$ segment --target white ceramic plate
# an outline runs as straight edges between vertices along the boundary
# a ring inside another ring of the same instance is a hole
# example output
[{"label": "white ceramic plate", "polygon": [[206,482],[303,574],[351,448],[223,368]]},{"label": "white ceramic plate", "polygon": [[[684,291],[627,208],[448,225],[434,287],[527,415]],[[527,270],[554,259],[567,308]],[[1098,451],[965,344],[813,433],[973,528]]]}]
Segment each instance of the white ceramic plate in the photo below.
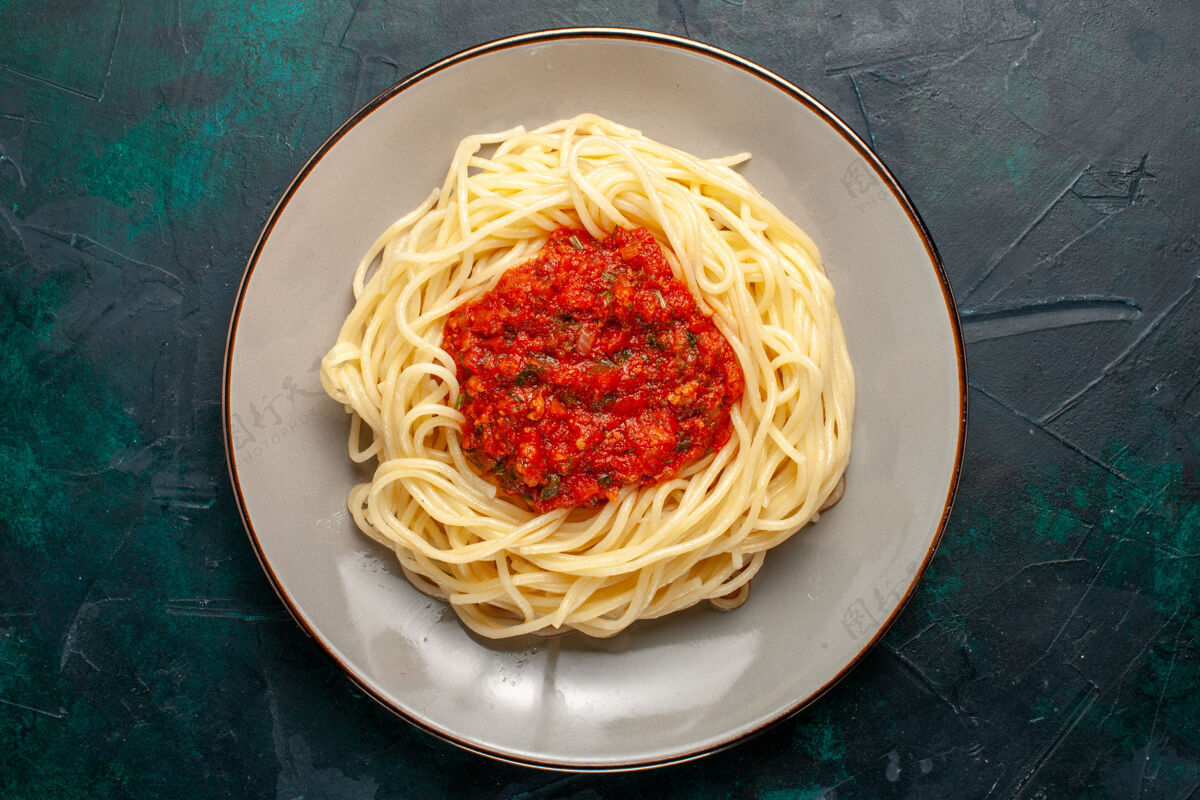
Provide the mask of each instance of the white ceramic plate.
[{"label": "white ceramic plate", "polygon": [[[883,633],[924,572],[949,514],[961,461],[966,407],[964,362],[954,305],[929,234],[895,180],[850,129],[802,91],[746,60],[690,41],[632,30],[579,29],[528,34],[466,51],[418,73],[371,102],[326,142],[283,196],[249,260],[228,336],[224,402],[229,467],[244,521],[268,577],[295,618],[366,692],[410,721],[457,744],[501,759],[560,769],[625,769],[659,765],[703,755],[738,741],[810,703],[841,677]],[[538,125],[586,111],[599,113],[701,156],[753,153],[743,172],[751,182],[815,238],[833,282],[858,380],[858,404],[847,494],[822,520],[770,554],[745,606],[730,614],[699,608],[635,627],[608,641],[579,636],[490,644],[468,635],[448,609],[413,590],[393,565],[393,556],[358,533],[344,508],[347,490],[363,477],[345,457],[348,416],[319,389],[318,364],[351,306],[350,280],[358,259],[380,232],[441,182],[456,142],[469,133]]]}]

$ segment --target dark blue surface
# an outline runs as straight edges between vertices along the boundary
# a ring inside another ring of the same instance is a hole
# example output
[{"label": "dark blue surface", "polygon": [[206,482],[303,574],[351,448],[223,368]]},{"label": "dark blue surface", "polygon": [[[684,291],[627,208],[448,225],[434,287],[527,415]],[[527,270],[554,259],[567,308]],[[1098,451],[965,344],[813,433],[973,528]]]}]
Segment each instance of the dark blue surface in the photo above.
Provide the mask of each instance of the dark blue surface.
[{"label": "dark blue surface", "polygon": [[[15,0],[0,6],[0,788],[5,797],[609,798],[643,796],[788,799],[825,797],[1190,798],[1200,793],[1200,366],[1200,199],[1200,10],[1188,2],[1083,4],[906,2],[415,3],[343,2],[243,5]],[[962,313],[971,386],[971,419],[960,500],[928,577],[885,641],[819,704],[746,744],[691,764],[630,775],[561,775],[492,763],[420,733],[363,697],[287,616],[257,565],[231,500],[220,435],[221,360],[237,282],[273,203],[314,150],[359,106],[405,74],[458,50],[512,33],[569,25],[619,25],[669,32],[735,51],[811,92],[868,140],[910,193],[938,243]]]}]

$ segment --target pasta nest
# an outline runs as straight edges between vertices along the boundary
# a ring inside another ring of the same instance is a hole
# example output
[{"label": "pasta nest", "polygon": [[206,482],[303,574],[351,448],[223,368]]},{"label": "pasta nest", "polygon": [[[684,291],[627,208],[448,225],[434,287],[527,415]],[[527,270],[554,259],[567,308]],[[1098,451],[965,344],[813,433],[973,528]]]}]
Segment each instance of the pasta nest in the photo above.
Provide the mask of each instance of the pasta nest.
[{"label": "pasta nest", "polygon": [[[347,504],[359,529],[394,552],[405,575],[417,589],[447,601],[466,627],[488,639],[576,630],[595,637],[613,636],[637,620],[660,617],[706,600],[723,609],[742,604],[767,552],[812,521],[840,496],[850,452],[855,382],[832,289],[813,241],[732,169],[749,156],[702,159],[592,114],[540,127],[469,136],[459,144],[443,185],[381,235],[363,257],[353,279],[354,306],[321,366],[322,385],[352,416],[348,450],[354,462],[376,461],[373,478],[351,490]],[[655,486],[627,487],[602,507],[536,513],[501,495],[472,468],[462,450],[457,365],[440,345],[444,321],[453,310],[493,287],[503,272],[534,257],[556,228],[581,227],[600,239],[617,227],[650,229],[671,266],[732,346],[746,379],[742,402],[731,410],[732,435],[726,445]]]}]

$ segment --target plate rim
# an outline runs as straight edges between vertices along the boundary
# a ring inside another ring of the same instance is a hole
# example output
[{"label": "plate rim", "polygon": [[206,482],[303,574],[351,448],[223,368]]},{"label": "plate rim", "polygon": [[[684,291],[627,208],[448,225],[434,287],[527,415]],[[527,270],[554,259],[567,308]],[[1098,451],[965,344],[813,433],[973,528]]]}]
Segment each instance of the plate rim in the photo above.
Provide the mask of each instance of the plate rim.
[{"label": "plate rim", "polygon": [[[889,630],[909,602],[928,569],[944,535],[958,493],[965,454],[969,396],[964,341],[957,306],[943,261],[925,222],[895,176],[857,133],[822,103],[786,79],[748,59],[712,45],[671,34],[631,28],[593,26],[546,29],[508,36],[464,49],[423,67],[385,89],[356,111],[321,144],[294,177],[273,208],[256,241],[239,282],[227,332],[222,373],[221,407],[226,466],[238,513],[261,568],[294,622],[360,691],[392,713],[416,727],[462,749],[511,764],[565,772],[619,772],[641,770],[687,762],[724,750],[766,731],[814,704],[855,668]],[[428,77],[477,57],[509,49],[555,41],[592,39],[626,40],[672,48],[714,59],[739,69],[785,93],[822,119],[871,167],[906,214],[927,253],[943,298],[954,344],[958,379],[959,410],[956,450],[943,511],[923,559],[893,612],[845,665],[817,689],[768,719],[755,723],[753,727],[710,744],[668,756],[593,765],[541,760],[496,750],[463,739],[393,705],[353,673],[318,632],[305,622],[265,555],[247,508],[235,461],[230,392],[234,349],[246,292],[266,244],[284,210],[315,167],[346,134],[386,102]]]}]

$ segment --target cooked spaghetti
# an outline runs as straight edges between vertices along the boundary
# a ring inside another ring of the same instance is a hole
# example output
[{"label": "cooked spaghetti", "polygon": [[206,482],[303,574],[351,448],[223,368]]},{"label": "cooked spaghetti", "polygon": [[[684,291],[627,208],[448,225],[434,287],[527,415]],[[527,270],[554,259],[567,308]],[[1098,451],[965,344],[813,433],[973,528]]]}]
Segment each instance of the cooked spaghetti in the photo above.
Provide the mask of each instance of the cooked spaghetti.
[{"label": "cooked spaghetti", "polygon": [[[746,156],[703,160],[597,116],[585,115],[527,132],[521,128],[462,140],[443,186],[385,231],[362,258],[352,283],[356,303],[322,365],[322,385],[352,415],[348,451],[355,462],[377,461],[373,479],[352,489],[348,505],[360,530],[395,551],[405,575],[420,590],[448,601],[466,627],[490,639],[575,629],[592,636],[612,636],[639,619],[655,618],[708,600],[721,609],[741,605],[767,553],[839,498],[849,454],[854,400],[853,375],[831,289],[813,242],[731,168]],[[513,313],[529,283],[496,300],[554,247],[593,248],[635,236],[657,244],[669,275],[639,279],[640,262],[594,269],[575,308],[550,312],[551,301],[581,265],[542,278],[529,312]]]}]

